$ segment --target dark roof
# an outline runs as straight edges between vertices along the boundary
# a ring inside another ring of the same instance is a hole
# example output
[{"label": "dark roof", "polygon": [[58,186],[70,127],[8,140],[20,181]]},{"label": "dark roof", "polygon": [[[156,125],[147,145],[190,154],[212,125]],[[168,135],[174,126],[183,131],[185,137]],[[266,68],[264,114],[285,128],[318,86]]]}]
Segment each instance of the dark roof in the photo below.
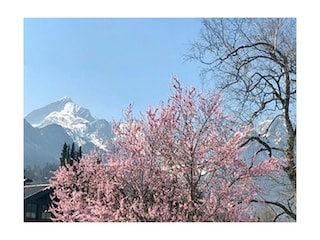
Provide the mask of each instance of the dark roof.
[{"label": "dark roof", "polygon": [[36,185],[28,185],[24,186],[24,199],[26,199],[40,192],[45,191],[48,189],[49,184],[38,184]]}]

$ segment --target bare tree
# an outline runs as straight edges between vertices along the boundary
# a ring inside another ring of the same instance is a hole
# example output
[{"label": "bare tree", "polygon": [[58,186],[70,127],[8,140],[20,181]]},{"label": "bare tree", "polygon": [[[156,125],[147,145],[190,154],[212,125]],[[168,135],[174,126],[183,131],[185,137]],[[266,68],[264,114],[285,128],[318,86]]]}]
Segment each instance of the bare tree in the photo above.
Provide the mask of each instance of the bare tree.
[{"label": "bare tree", "polygon": [[[296,170],[296,69],[296,20],[287,18],[270,18],[248,19],[238,18],[234,19],[223,18],[221,19],[204,19],[202,23],[203,27],[198,41],[192,45],[191,52],[186,56],[190,60],[195,60],[203,64],[201,75],[203,79],[217,87],[223,89],[225,98],[225,104],[239,119],[241,123],[251,124],[257,128],[264,121],[263,126],[257,134],[249,138],[245,144],[255,143],[260,146],[254,153],[267,153],[271,155],[283,156],[286,160],[283,165],[285,179],[276,179],[278,185],[284,184],[285,193],[279,201],[264,200],[265,203],[279,209],[277,216],[283,212],[295,220]],[[279,136],[280,128],[286,129],[278,138],[286,139],[281,145],[278,141],[271,140],[270,133],[272,128]],[[284,182],[290,183],[288,187]]]}]

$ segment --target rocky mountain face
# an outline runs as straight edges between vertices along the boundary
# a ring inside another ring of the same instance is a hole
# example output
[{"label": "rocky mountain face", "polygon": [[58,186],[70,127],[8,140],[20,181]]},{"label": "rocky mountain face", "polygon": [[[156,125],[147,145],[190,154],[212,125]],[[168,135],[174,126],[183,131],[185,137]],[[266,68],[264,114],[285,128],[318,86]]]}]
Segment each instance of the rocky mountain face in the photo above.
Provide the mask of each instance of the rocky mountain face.
[{"label": "rocky mountain face", "polygon": [[89,110],[76,104],[68,97],[64,97],[64,98],[33,111],[26,116],[24,122],[24,160],[25,166],[34,164],[41,165],[48,163],[59,163],[59,159],[62,147],[65,142],[70,143],[74,142],[77,146],[81,146],[84,153],[88,153],[95,149],[105,150],[105,143],[107,139],[111,138],[111,127],[110,123],[103,119],[97,119],[92,116]]}]

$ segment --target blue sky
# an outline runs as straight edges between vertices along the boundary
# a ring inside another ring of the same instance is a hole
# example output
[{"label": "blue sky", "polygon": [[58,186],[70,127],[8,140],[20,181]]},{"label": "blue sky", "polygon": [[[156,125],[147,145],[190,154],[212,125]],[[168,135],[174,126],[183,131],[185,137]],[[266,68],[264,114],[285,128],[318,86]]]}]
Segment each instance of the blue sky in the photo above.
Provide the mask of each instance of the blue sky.
[{"label": "blue sky", "polygon": [[171,76],[175,73],[184,85],[200,87],[201,83],[199,76],[200,66],[195,62],[186,62],[183,55],[188,53],[189,45],[199,37],[201,25],[201,19],[193,18],[133,18],[129,19],[119,18],[95,18],[81,19],[69,18],[65,19],[55,18],[39,18],[31,19],[25,18],[24,23],[24,114],[57,100],[67,95],[76,103],[89,109],[94,117],[110,120],[119,120],[122,116],[122,112],[130,103],[134,104],[135,113],[144,112],[149,105],[157,105],[162,101],[166,101],[170,93]]}]

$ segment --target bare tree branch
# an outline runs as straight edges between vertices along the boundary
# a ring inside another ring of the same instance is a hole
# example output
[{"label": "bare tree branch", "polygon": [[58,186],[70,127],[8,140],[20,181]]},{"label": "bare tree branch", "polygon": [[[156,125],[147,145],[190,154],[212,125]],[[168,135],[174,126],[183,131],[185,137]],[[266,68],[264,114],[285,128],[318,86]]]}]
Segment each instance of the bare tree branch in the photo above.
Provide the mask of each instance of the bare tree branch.
[{"label": "bare tree branch", "polygon": [[[296,94],[296,19],[282,19],[278,18],[262,19],[234,19],[229,18],[225,19],[204,19],[200,40],[192,45],[191,52],[186,58],[198,61],[203,64],[202,76],[211,81],[222,90],[226,99],[225,104],[243,124],[257,125],[265,119],[272,119],[271,123],[264,131],[268,133],[272,125],[276,132],[280,127],[285,126],[285,136],[280,136],[285,139],[280,147],[266,138],[259,136],[253,136],[246,140],[243,145],[258,142],[262,147],[257,147],[255,154],[266,151],[270,157],[275,153],[286,159],[283,169],[287,177],[286,181],[290,184],[294,192],[296,188],[296,122],[295,118]],[[292,198],[287,201],[283,199],[280,204],[286,208],[285,214],[292,213]],[[282,126],[273,124],[281,118]],[[283,212],[277,214],[276,219],[280,218]]]},{"label": "bare tree branch", "polygon": [[268,201],[262,200],[258,200],[252,199],[251,202],[261,203],[270,204],[276,206],[280,208],[288,215],[295,220],[296,220],[296,214],[291,211],[285,206],[282,204],[278,202]]}]

